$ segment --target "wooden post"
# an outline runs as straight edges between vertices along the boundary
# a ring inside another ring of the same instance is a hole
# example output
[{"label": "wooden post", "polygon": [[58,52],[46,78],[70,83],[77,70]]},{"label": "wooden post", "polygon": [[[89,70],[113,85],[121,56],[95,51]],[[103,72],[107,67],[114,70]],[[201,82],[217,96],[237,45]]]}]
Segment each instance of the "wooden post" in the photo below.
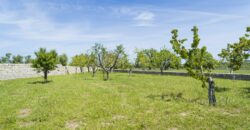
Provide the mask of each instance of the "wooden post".
[{"label": "wooden post", "polygon": [[208,80],[209,86],[208,91],[209,105],[211,105],[215,106],[216,104],[215,89],[215,84],[211,76],[210,78],[209,76]]}]

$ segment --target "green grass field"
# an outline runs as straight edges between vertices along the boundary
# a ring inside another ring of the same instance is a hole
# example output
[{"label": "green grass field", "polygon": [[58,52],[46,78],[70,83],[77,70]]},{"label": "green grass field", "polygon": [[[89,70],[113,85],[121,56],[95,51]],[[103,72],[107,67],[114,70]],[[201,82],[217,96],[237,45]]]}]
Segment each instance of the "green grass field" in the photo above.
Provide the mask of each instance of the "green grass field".
[{"label": "green grass field", "polygon": [[0,129],[27,129],[34,130],[38,129],[45,130],[74,129],[88,129],[92,130],[99,129],[127,129],[155,129],[159,130],[164,129],[177,130],[188,129],[192,130],[197,129],[219,130],[224,129],[240,129],[244,130],[250,128],[250,81],[238,81],[215,79],[217,87],[216,92],[218,106],[209,108],[207,98],[207,89],[201,87],[201,83],[189,77],[150,75],[143,75],[135,74],[130,77],[124,73],[112,73],[110,81],[103,81],[100,73],[93,79],[90,74],[84,74],[61,76],[52,76],[48,78],[53,81],[42,85],[42,78],[21,79],[5,81],[0,81]]}]

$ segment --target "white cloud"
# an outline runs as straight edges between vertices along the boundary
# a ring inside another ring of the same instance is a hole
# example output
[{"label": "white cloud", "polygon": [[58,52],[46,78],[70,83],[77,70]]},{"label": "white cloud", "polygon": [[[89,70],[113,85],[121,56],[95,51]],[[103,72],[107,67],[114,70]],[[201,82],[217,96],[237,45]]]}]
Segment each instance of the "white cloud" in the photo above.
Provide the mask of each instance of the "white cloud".
[{"label": "white cloud", "polygon": [[151,12],[144,11],[140,13],[133,19],[140,21],[153,21],[155,16],[156,15]]},{"label": "white cloud", "polygon": [[132,25],[135,26],[133,25],[143,27],[149,26],[153,26],[153,25],[155,18],[155,13],[152,12],[145,8],[128,7],[119,7],[117,8],[112,8],[112,10],[115,14],[119,16],[119,15],[124,16],[129,16],[130,20],[135,23]]},{"label": "white cloud", "polygon": [[134,17],[134,21],[135,19],[137,23],[136,22],[135,26],[144,27],[153,26],[153,25],[155,14],[151,12],[146,11],[142,11],[144,12],[140,12],[137,16]]},{"label": "white cloud", "polygon": [[38,6],[34,3],[26,3],[23,10],[13,11],[7,9],[3,12],[0,11],[0,25],[2,24],[6,25],[6,24],[10,25],[14,27],[14,30],[6,30],[5,35],[15,38],[26,40],[50,41],[55,42],[74,42],[91,41],[98,40],[96,41],[105,40],[112,40],[119,36],[116,32],[116,34],[110,33],[99,33],[95,32],[89,33],[89,28],[91,28],[89,24],[81,23],[82,24],[69,22],[67,23],[59,23],[50,19],[50,18],[47,14],[48,12],[40,10]]}]

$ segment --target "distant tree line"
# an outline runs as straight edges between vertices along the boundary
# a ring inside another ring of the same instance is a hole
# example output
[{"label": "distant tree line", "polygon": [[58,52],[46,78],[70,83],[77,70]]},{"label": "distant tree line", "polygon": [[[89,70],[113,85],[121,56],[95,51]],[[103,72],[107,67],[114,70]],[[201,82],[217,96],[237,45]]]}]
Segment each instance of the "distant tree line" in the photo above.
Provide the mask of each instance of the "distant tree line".
[{"label": "distant tree line", "polygon": [[25,56],[17,55],[13,55],[10,53],[6,53],[5,56],[1,57],[0,59],[0,63],[9,63],[20,64],[27,63],[25,64],[30,63],[31,63],[32,60],[30,55]]}]

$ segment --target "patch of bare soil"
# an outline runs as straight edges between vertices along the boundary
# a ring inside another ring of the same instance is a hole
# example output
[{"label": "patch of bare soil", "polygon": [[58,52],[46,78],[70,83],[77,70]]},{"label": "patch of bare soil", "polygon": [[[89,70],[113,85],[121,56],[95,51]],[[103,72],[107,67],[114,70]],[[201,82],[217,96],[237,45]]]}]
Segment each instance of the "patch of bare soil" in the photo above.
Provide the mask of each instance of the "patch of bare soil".
[{"label": "patch of bare soil", "polygon": [[121,115],[116,115],[112,117],[113,122],[114,121],[118,121],[121,120],[126,119],[126,117]]},{"label": "patch of bare soil", "polygon": [[178,128],[170,128],[167,130],[178,130]]},{"label": "patch of bare soil", "polygon": [[32,109],[26,108],[25,109],[21,109],[19,112],[18,117],[20,118],[24,118],[30,115],[32,111],[30,110]]},{"label": "patch of bare soil", "polygon": [[80,127],[80,123],[76,121],[72,120],[71,121],[67,121],[66,124],[66,128],[72,130],[74,130]]},{"label": "patch of bare soil", "polygon": [[29,121],[31,122],[20,122],[19,125],[21,127],[28,127],[33,125],[35,123],[33,122]]},{"label": "patch of bare soil", "polygon": [[103,127],[108,127],[113,125],[113,123],[106,122],[102,122],[101,125]]},{"label": "patch of bare soil", "polygon": [[189,113],[187,112],[183,112],[179,114],[181,115],[179,116],[185,117],[189,115]]}]

